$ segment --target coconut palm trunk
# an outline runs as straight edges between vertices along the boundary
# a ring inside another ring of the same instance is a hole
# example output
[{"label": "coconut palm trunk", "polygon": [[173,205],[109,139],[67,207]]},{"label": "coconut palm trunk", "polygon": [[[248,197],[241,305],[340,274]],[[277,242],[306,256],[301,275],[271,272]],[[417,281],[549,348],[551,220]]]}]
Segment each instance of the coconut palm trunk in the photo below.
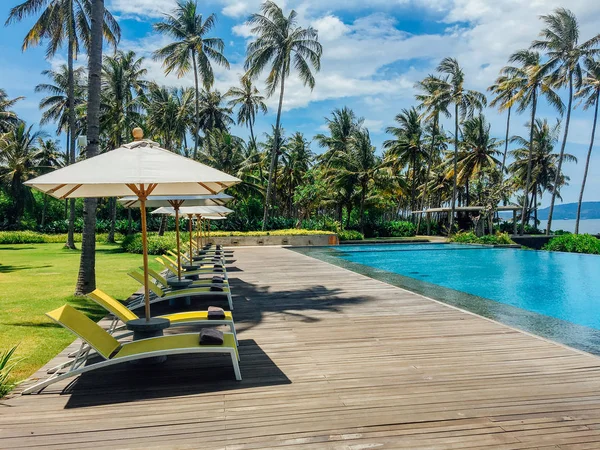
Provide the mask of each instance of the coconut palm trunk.
[{"label": "coconut palm trunk", "polygon": [[546,231],[546,235],[550,234],[556,196],[559,189],[559,185],[561,178],[561,171],[564,153],[568,136],[573,96],[573,72],[571,71],[569,75],[569,97],[567,109],[567,114],[565,122],[565,128],[559,156],[552,194]]},{"label": "coconut palm trunk", "polygon": [[200,96],[199,87],[198,72],[197,65],[196,52],[192,50],[193,69],[194,73],[195,93],[195,124],[194,143],[194,147],[193,158],[196,159],[197,158],[199,135],[200,122],[199,111],[199,94]]},{"label": "coconut palm trunk", "polygon": [[579,234],[579,225],[580,221],[581,209],[583,198],[588,172],[590,160],[594,143],[596,126],[597,124],[598,111],[598,107],[600,102],[600,90],[598,90],[596,94],[594,118],[593,123],[591,136],[590,143],[587,154],[586,161],[582,183],[579,196],[578,203],[576,219],[575,228],[575,234]]},{"label": "coconut palm trunk", "polygon": [[453,184],[451,204],[451,211],[449,219],[449,225],[448,236],[452,233],[456,205],[457,189],[457,171],[458,149],[458,138],[459,120],[458,116],[459,112],[459,108],[458,103],[455,103],[455,133],[454,144],[453,167]]},{"label": "coconut palm trunk", "polygon": [[269,214],[269,204],[274,175],[277,159],[279,148],[280,123],[285,86],[285,77],[282,73],[281,80],[281,86],[275,130],[274,141],[271,158],[267,188],[265,199],[263,219],[262,230],[265,230]]},{"label": "coconut palm trunk", "polygon": [[[98,154],[99,148],[100,122],[100,106],[102,59],[104,0],[92,0],[91,23],[91,40],[89,56],[88,106],[87,110],[88,118],[87,124],[88,130],[88,144],[85,157],[89,158]],[[84,201],[84,210],[83,214],[84,224],[81,249],[82,248],[79,271],[75,293],[77,295],[84,295],[96,289],[95,266],[95,232],[97,199],[87,197]]]},{"label": "coconut palm trunk", "polygon": [[526,182],[524,188],[523,202],[521,218],[520,235],[524,234],[525,225],[528,220],[528,202],[529,186],[531,182],[532,163],[533,155],[533,146],[535,122],[535,118],[537,106],[537,89],[534,89],[532,96],[532,108],[530,128],[530,135],[528,155],[527,170]]},{"label": "coconut palm trunk", "polygon": [[505,170],[507,153],[508,149],[508,144],[510,127],[511,111],[512,107],[510,105],[508,108],[508,112],[506,126],[505,142],[505,146],[503,156],[501,170],[501,175],[503,181],[504,179],[504,174]]},{"label": "coconut palm trunk", "polygon": [[[68,60],[68,100],[69,142],[69,164],[75,164],[75,103],[74,70],[75,36],[73,36],[71,27],[69,27]],[[71,249],[75,249],[74,236],[75,206],[75,199],[69,200],[69,216],[67,241],[64,247]],[[70,20],[73,20],[73,6],[71,1],[70,8]]]}]

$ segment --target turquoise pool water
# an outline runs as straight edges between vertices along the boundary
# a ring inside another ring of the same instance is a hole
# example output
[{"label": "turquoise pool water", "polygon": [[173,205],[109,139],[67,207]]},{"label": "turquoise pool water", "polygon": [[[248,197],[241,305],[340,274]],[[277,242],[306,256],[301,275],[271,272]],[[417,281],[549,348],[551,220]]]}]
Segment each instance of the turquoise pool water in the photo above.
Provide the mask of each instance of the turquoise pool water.
[{"label": "turquoise pool water", "polygon": [[329,255],[350,262],[385,272],[389,272],[422,282],[447,288],[574,324],[600,330],[600,256],[526,250],[450,244],[394,244],[390,245],[362,245],[331,248]]}]

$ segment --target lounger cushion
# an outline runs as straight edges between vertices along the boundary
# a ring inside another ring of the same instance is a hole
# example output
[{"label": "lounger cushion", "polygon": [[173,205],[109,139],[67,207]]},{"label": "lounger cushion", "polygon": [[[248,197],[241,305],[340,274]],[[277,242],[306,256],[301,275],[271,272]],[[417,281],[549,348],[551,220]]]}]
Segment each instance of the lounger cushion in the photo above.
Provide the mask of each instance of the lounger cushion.
[{"label": "lounger cushion", "polygon": [[213,276],[211,282],[214,283],[220,284],[224,283],[224,279],[223,278],[218,276]]},{"label": "lounger cushion", "polygon": [[223,344],[224,340],[223,332],[212,328],[203,328],[200,333],[200,337],[199,342],[202,345],[218,345]]},{"label": "lounger cushion", "polygon": [[208,319],[211,320],[224,320],[226,316],[225,312],[222,308],[213,306],[209,306],[208,309]]},{"label": "lounger cushion", "polygon": [[222,292],[223,291],[223,287],[217,286],[211,286],[210,289],[210,291],[218,292]]}]

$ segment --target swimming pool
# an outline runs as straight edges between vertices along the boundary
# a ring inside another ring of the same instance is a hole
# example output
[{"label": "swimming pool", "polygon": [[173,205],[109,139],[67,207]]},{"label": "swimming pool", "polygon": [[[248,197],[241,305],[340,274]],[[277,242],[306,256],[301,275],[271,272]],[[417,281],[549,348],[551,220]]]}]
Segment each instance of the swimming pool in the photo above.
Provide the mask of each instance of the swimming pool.
[{"label": "swimming pool", "polygon": [[600,256],[565,253],[455,244],[380,244],[370,245],[342,246],[304,252],[310,255],[420,293],[494,319],[570,345],[600,354]]}]

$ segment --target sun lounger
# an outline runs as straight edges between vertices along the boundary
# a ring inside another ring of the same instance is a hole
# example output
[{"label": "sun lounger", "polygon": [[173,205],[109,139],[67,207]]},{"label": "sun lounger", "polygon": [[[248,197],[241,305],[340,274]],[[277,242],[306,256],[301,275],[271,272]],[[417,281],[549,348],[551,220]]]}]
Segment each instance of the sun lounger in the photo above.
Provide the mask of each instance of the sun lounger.
[{"label": "sun lounger", "polygon": [[[189,287],[204,287],[209,286],[213,284],[220,286],[228,286],[228,281],[223,277],[219,274],[214,273],[212,279],[206,278],[193,281]],[[150,268],[148,270],[149,275],[157,281],[166,292],[172,290],[169,285],[167,278],[163,277],[160,273]],[[219,282],[214,280],[215,276],[219,278]],[[176,277],[171,277],[171,279],[176,279]],[[143,266],[139,268],[143,270]]]},{"label": "sun lounger", "polygon": [[[206,275],[222,275],[227,281],[228,279],[226,268],[204,267],[187,271],[182,269],[182,274],[184,277]],[[177,267],[176,263],[171,260],[168,256],[163,255],[162,257],[156,257],[155,260],[161,264],[170,271],[173,275],[178,276]]]},{"label": "sun lounger", "polygon": [[[213,296],[226,296],[229,304],[229,309],[233,311],[233,304],[230,290],[228,286],[218,286],[195,287],[170,291],[166,292],[163,290],[156,284],[150,281],[149,286],[150,290],[157,296],[150,299],[150,304],[167,300],[172,300],[181,298]],[[142,273],[135,271],[127,273],[129,275],[141,284],[144,285],[144,277]],[[144,299],[141,297],[128,304],[128,307],[132,309],[136,309],[144,304]]]},{"label": "sun lounger", "polygon": [[[170,327],[192,325],[228,325],[237,345],[237,338],[234,324],[231,312],[224,311],[224,317],[217,319],[209,319],[209,315],[208,311],[190,311],[185,312],[163,315],[157,317],[168,319],[170,322]],[[91,299],[110,312],[115,317],[109,329],[109,333],[113,334],[124,327],[116,327],[119,320],[124,324],[131,320],[134,320],[139,318],[133,311],[117,300],[97,288],[87,296]],[[133,334],[129,332],[115,337],[119,339]]]},{"label": "sun lounger", "polygon": [[[220,345],[204,345],[199,343],[200,339],[199,333],[189,333],[143,339],[122,344],[101,327],[86,316],[69,305],[65,305],[57,309],[49,312],[46,315],[71,331],[88,344],[87,349],[83,349],[65,366],[51,374],[49,378],[34,385],[24,390],[22,394],[29,394],[37,392],[54,383],[87,372],[113,365],[147,358],[180,354],[205,354],[220,353],[229,355],[233,365],[235,376],[238,381],[242,379],[238,361],[238,352],[233,334],[224,333],[224,342]],[[86,364],[88,360],[88,354],[93,348],[103,360]]]}]

